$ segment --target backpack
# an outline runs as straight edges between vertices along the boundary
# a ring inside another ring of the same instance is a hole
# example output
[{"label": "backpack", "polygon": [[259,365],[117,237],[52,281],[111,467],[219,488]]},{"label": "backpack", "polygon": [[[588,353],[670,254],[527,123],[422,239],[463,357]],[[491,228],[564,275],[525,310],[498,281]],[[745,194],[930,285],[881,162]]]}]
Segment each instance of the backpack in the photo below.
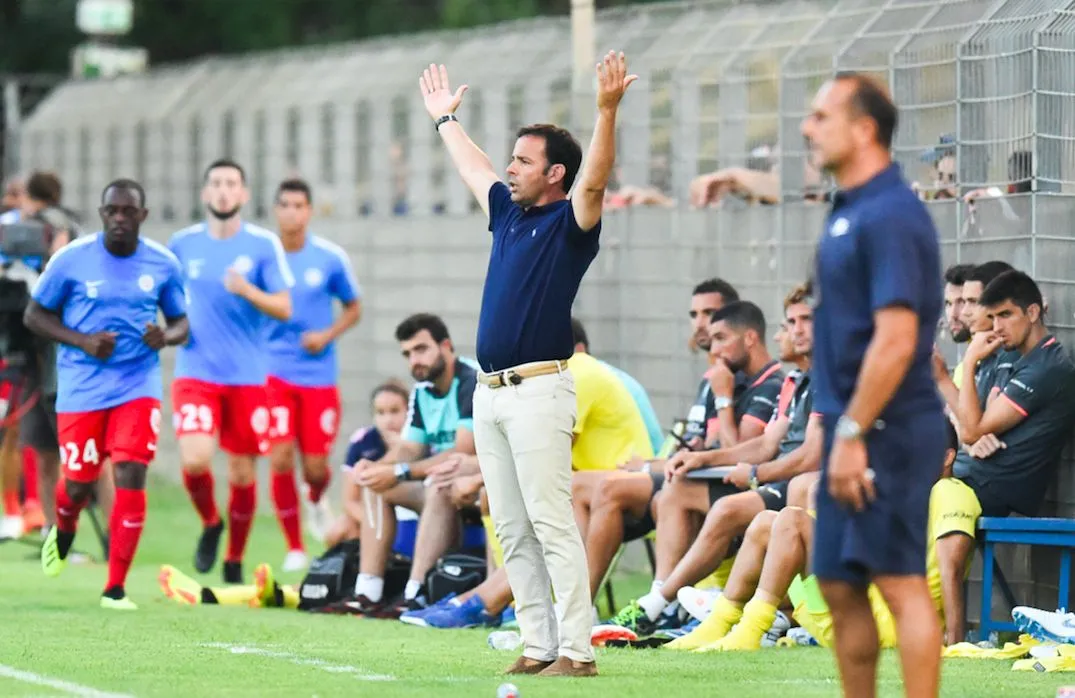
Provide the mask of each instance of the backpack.
[{"label": "backpack", "polygon": [[[310,611],[346,599],[352,598],[359,572],[360,552],[360,540],[354,539],[339,543],[312,562],[299,588],[299,610]],[[384,598],[390,598],[403,593],[409,574],[411,559],[395,554],[388,561],[385,575]]]},{"label": "backpack", "polygon": [[428,602],[431,606],[450,594],[461,595],[482,583],[486,578],[487,564],[485,559],[469,555],[456,553],[446,555],[438,560],[434,569],[428,573],[425,584]]}]

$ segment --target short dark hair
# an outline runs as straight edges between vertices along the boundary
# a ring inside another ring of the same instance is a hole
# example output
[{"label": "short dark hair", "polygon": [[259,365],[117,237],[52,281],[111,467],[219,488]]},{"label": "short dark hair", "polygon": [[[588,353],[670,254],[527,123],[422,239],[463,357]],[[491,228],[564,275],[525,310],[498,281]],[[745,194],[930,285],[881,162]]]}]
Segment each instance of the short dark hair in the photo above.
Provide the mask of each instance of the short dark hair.
[{"label": "short dark hair", "polygon": [[382,392],[386,392],[394,394],[402,398],[405,402],[409,400],[409,393],[404,385],[398,379],[390,379],[375,387],[370,396],[371,405]]},{"label": "short dark hair", "polygon": [[696,295],[705,294],[716,293],[720,294],[724,303],[737,302],[740,298],[738,291],[728,282],[720,278],[712,278],[702,282],[695,286],[692,292],[692,296]]},{"label": "short dark hair", "polygon": [[898,110],[887,90],[877,79],[866,74],[853,71],[841,71],[835,77],[835,81],[846,81],[854,84],[854,90],[848,102],[854,116],[867,117],[875,122],[877,132],[876,136],[877,142],[887,150],[891,148],[898,121]]},{"label": "short dark hair", "polygon": [[945,416],[944,421],[946,425],[947,449],[954,450],[958,455],[961,445],[957,432],[951,420],[946,417]]},{"label": "short dark hair", "polygon": [[587,334],[583,324],[577,317],[572,317],[571,320],[574,344],[583,344],[587,351],[589,350],[589,343]]},{"label": "short dark hair", "polygon": [[1005,302],[1009,301],[1025,312],[1032,305],[1038,305],[1044,315],[1044,301],[1039,286],[1028,274],[1014,269],[1001,274],[991,281],[985,288],[979,301],[980,305],[987,307],[995,307]]},{"label": "short dark hair", "polygon": [[132,179],[126,178],[122,178],[111,181],[101,192],[101,199],[102,205],[109,190],[114,189],[121,189],[136,192],[139,196],[140,206],[144,208],[146,204],[146,195],[143,186],[138,182]]},{"label": "short dark hair", "polygon": [[38,171],[31,174],[25,185],[25,193],[30,200],[43,203],[50,206],[58,206],[62,199],[63,188],[60,180],[57,175],[51,172]]},{"label": "short dark hair", "polygon": [[763,339],[766,334],[766,319],[760,307],[750,301],[736,301],[725,304],[722,308],[711,315],[711,323],[723,321],[733,328],[754,330]]},{"label": "short dark hair", "polygon": [[290,178],[284,180],[279,184],[274,198],[278,201],[282,193],[287,192],[299,193],[304,194],[308,204],[312,204],[312,191],[310,186],[305,180],[298,178]]},{"label": "short dark hair", "polygon": [[944,280],[946,284],[957,286],[961,286],[965,283],[968,273],[975,268],[973,264],[956,264],[947,268],[944,274]]},{"label": "short dark hair", "polygon": [[229,158],[222,158],[214,161],[207,167],[204,173],[204,179],[207,183],[210,174],[213,170],[223,168],[231,168],[237,170],[240,175],[241,182],[245,185],[246,181],[245,174],[245,169],[235,161]]},{"label": "short dark hair", "polygon": [[396,327],[395,336],[397,341],[402,342],[410,339],[423,330],[428,331],[436,343],[450,339],[446,325],[439,316],[428,313],[420,313],[409,316]]},{"label": "short dark hair", "polygon": [[988,286],[993,280],[1005,272],[1012,271],[1014,268],[1006,262],[999,260],[994,260],[973,267],[965,274],[964,283],[973,282],[978,282],[982,284],[983,288]]},{"label": "short dark hair", "polygon": [[582,148],[578,141],[566,129],[550,124],[533,124],[519,129],[515,137],[534,136],[543,138],[545,145],[545,155],[549,166],[559,164],[565,166],[565,174],[561,184],[565,193],[569,192],[578,174],[582,160]]}]

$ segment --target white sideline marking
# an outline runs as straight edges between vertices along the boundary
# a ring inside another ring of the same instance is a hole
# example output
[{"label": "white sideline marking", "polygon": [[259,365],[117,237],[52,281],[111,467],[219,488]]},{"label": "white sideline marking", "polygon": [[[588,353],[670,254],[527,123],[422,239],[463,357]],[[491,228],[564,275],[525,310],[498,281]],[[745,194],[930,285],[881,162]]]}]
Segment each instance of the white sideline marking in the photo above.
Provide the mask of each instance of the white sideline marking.
[{"label": "white sideline marking", "polygon": [[352,674],[357,680],[370,681],[396,681],[395,677],[390,675],[369,673],[358,667],[349,665],[336,665],[317,658],[307,658],[288,652],[282,652],[251,646],[228,643],[201,643],[200,646],[209,648],[222,649],[236,655],[251,655],[283,660],[297,665],[314,667],[330,673],[339,674]]},{"label": "white sideline marking", "polygon": [[84,698],[134,698],[129,695],[101,691],[85,686],[57,679],[53,679],[45,676],[3,665],[0,665],[0,676],[31,684],[48,687],[66,693]]}]

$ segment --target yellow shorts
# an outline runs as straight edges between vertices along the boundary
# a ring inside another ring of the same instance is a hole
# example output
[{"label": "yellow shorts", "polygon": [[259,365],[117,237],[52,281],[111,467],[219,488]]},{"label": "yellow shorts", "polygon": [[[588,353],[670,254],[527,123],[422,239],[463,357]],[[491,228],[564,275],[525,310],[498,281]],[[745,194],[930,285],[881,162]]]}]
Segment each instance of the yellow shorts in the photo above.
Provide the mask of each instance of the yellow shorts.
[{"label": "yellow shorts", "polygon": [[733,556],[725,559],[718,568],[718,569],[693,586],[698,589],[707,589],[714,588],[723,589],[726,585],[736,558]]},{"label": "yellow shorts", "polygon": [[[805,580],[797,575],[787,593],[793,605],[793,618],[805,629],[824,647],[832,647],[834,635],[832,616],[825,602],[816,578],[812,575]],[[880,648],[891,648],[897,646],[897,637],[895,621],[877,588],[872,584],[867,591],[878,632]]]},{"label": "yellow shorts", "polygon": [[932,488],[930,498],[930,537],[935,540],[951,533],[962,533],[974,538],[976,534],[976,524],[982,513],[982,507],[973,489],[955,477],[940,479]]}]

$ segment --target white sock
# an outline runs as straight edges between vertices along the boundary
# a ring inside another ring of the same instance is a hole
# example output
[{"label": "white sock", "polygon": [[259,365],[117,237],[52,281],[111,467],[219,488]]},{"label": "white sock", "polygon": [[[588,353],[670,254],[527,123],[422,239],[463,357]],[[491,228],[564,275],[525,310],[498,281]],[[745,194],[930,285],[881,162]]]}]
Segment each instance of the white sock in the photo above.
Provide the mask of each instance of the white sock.
[{"label": "white sock", "polygon": [[422,582],[415,580],[409,580],[406,585],[404,593],[404,598],[407,602],[416,598],[421,588]]},{"label": "white sock", "polygon": [[373,602],[380,602],[383,596],[384,578],[366,574],[360,574],[356,580],[355,593],[356,596],[363,595]]},{"label": "white sock", "polygon": [[673,601],[666,607],[661,615],[670,616],[677,614],[679,610],[680,606],[679,602],[678,601]]},{"label": "white sock", "polygon": [[656,621],[662,612],[670,603],[658,592],[650,592],[639,599],[638,602],[641,607],[646,613],[647,617],[652,621]]},{"label": "white sock", "polygon": [[659,592],[662,587],[663,587],[664,581],[655,579],[651,584],[650,593],[655,593]]}]

